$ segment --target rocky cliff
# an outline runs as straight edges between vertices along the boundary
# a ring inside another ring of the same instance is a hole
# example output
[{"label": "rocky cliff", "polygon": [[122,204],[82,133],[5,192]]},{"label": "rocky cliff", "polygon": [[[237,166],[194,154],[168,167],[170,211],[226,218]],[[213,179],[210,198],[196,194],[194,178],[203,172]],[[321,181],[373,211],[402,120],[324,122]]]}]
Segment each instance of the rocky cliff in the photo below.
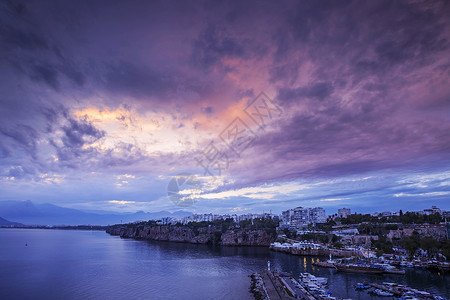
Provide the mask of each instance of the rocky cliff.
[{"label": "rocky cliff", "polygon": [[426,237],[432,237],[437,240],[442,242],[448,240],[448,234],[446,226],[440,224],[438,225],[416,225],[409,228],[400,229],[396,230],[390,230],[387,236],[388,240],[392,241],[394,239],[403,239],[406,237],[412,236],[414,232],[417,232],[421,238]]},{"label": "rocky cliff", "polygon": [[276,234],[268,230],[260,229],[256,230],[244,229],[225,230],[224,232],[213,227],[204,227],[192,229],[186,226],[170,226],[166,225],[138,226],[116,226],[109,226],[106,231],[107,233],[125,238],[130,238],[146,240],[172,241],[177,242],[184,242],[198,244],[212,244],[228,246],[269,246],[276,238]]}]

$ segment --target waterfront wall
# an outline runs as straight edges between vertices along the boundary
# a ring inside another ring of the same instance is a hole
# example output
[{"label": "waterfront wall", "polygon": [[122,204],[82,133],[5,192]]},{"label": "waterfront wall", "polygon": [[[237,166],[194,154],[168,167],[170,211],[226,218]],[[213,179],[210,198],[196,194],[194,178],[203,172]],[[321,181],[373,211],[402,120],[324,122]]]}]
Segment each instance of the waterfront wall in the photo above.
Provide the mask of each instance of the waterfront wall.
[{"label": "waterfront wall", "polygon": [[268,246],[276,240],[276,234],[263,230],[247,230],[243,229],[227,230],[223,232],[213,227],[203,227],[194,229],[184,226],[154,225],[156,226],[112,226],[107,228],[106,232],[112,235],[119,236],[125,238],[130,238],[146,240],[153,240],[166,241],[183,242],[197,244],[215,244],[227,246]]},{"label": "waterfront wall", "polygon": [[271,246],[270,249],[274,251],[282,252],[291,254],[295,255],[306,256],[329,256],[330,254],[334,257],[350,257],[354,255],[354,251],[350,250],[328,249],[305,249],[289,247],[290,248],[284,247],[277,247]]}]

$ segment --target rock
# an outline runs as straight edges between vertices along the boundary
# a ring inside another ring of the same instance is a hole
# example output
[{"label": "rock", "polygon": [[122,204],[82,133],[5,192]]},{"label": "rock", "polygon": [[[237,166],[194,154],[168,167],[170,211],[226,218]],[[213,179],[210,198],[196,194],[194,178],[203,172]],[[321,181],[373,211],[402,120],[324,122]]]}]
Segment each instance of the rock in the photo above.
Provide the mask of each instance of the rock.
[{"label": "rock", "polygon": [[194,230],[187,226],[180,226],[158,225],[151,226],[139,225],[129,225],[116,225],[108,227],[106,231],[107,233],[125,238],[130,238],[148,240],[183,242],[198,244],[217,244],[229,246],[268,246],[276,240],[276,235],[265,230],[248,230],[244,229],[228,230],[223,233],[214,227],[201,227]]},{"label": "rock", "polygon": [[274,242],[274,237],[270,234],[263,230],[239,230],[235,231],[229,230],[222,234],[222,245],[231,246],[270,246],[271,243]]}]

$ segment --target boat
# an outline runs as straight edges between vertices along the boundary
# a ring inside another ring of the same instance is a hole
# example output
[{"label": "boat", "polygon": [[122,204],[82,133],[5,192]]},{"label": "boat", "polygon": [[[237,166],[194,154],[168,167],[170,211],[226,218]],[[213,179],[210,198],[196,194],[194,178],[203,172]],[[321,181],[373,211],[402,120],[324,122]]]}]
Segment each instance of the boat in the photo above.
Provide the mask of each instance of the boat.
[{"label": "boat", "polygon": [[299,276],[301,276],[301,280],[304,282],[308,282],[308,281],[315,284],[322,285],[326,285],[327,283],[327,278],[323,277],[317,277],[309,273],[303,273]]},{"label": "boat", "polygon": [[405,261],[401,261],[399,264],[400,266],[410,268],[414,268],[414,264],[411,262]]},{"label": "boat", "polygon": [[328,268],[334,268],[334,263],[330,263],[327,261],[318,261],[311,263],[315,266],[323,267]]},{"label": "boat", "polygon": [[326,300],[335,300],[336,298],[331,296],[331,292],[327,292],[325,289],[325,285],[327,284],[327,278],[321,277],[317,277],[309,273],[301,273],[299,278],[300,284],[303,288],[307,290],[315,299]]},{"label": "boat", "polygon": [[371,287],[366,291],[369,293],[384,297],[393,297],[391,296],[399,297],[400,300],[419,300],[430,299],[441,300],[446,299],[438,295],[433,294],[425,291],[421,291],[407,286],[396,283],[390,282],[383,282],[382,285],[375,283],[360,284],[362,283],[355,284],[355,289],[359,286],[367,285]]},{"label": "boat", "polygon": [[394,294],[386,291],[384,291],[380,289],[374,289],[372,293],[373,293],[379,296],[388,297],[392,297],[393,295]]},{"label": "boat", "polygon": [[329,255],[329,260],[328,258],[327,263],[333,265],[339,262],[337,260],[333,260],[332,257],[331,252]]},{"label": "boat", "polygon": [[362,283],[358,283],[354,285],[354,288],[357,290],[369,289],[371,286],[367,284]]},{"label": "boat", "polygon": [[385,273],[392,274],[396,274],[403,275],[407,272],[404,270],[403,270],[396,268],[392,268],[394,269],[385,269]]},{"label": "boat", "polygon": [[380,267],[375,265],[359,264],[335,264],[336,269],[339,271],[351,272],[362,273],[381,274],[385,272],[385,270],[384,269]]},{"label": "boat", "polygon": [[407,272],[404,270],[400,269],[388,264],[380,264],[379,266],[385,269],[385,273],[392,274],[399,274],[403,275]]}]

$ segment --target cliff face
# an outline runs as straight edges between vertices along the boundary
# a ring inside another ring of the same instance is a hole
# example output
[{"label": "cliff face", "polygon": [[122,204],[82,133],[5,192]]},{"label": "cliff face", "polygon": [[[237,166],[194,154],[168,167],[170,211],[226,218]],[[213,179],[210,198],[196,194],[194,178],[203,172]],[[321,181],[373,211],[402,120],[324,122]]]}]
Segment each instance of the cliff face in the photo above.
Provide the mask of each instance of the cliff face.
[{"label": "cliff face", "polygon": [[272,235],[268,233],[264,230],[237,230],[239,231],[227,230],[221,237],[221,244],[229,246],[241,245],[248,246],[271,246],[269,245],[276,240],[276,236]]},{"label": "cliff face", "polygon": [[184,226],[110,226],[106,231],[107,233],[125,238],[130,238],[148,240],[173,241],[178,242],[184,242],[198,244],[216,244],[228,246],[268,246],[276,240],[276,235],[269,233],[264,230],[247,230],[243,229],[233,230],[228,230],[223,233],[217,230],[213,227],[202,227],[195,230]]},{"label": "cliff face", "polygon": [[418,225],[413,228],[407,228],[396,230],[390,230],[387,236],[388,240],[393,240],[394,238],[401,239],[414,235],[413,234],[415,230],[418,233],[420,237],[432,237],[439,241],[447,241],[447,230],[445,226],[438,225],[432,226],[422,226]]}]

